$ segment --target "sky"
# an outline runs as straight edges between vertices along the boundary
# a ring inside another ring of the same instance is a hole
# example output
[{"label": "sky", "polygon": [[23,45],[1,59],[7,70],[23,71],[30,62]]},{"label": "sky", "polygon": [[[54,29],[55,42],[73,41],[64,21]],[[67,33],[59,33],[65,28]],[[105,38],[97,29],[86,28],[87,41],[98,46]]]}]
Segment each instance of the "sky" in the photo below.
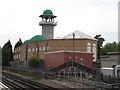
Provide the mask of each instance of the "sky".
[{"label": "sky", "polygon": [[120,0],[1,0],[0,3],[0,46],[3,46],[9,39],[14,47],[14,44],[18,41],[20,37],[24,43],[25,39],[26,40],[31,38],[36,35],[41,35],[42,31],[42,29],[40,25],[39,27],[39,23],[41,20],[40,15],[44,13],[43,12],[44,10],[49,9],[53,11],[53,14],[57,16],[55,19],[56,23],[57,21],[58,23],[56,27],[54,27],[54,38],[61,37],[61,38],[72,32],[76,31],[77,30],[87,34],[93,37],[96,35],[101,34],[104,39],[105,37],[105,43],[109,42],[118,41],[118,1]]}]

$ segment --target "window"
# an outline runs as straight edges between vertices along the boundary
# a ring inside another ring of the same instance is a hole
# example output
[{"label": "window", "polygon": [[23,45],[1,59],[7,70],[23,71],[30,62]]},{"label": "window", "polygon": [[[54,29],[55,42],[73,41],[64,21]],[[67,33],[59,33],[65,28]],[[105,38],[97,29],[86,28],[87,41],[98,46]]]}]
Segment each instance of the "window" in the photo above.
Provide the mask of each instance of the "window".
[{"label": "window", "polygon": [[20,59],[20,55],[19,53],[19,57]]},{"label": "window", "polygon": [[39,51],[42,51],[42,47],[39,47]]},{"label": "window", "polygon": [[14,55],[14,59],[16,59],[16,55]]},{"label": "window", "polygon": [[16,58],[18,59],[18,54]]},{"label": "window", "polygon": [[31,52],[31,49],[29,47],[28,52]]},{"label": "window", "polygon": [[47,52],[49,50],[50,46],[47,46]]},{"label": "window", "polygon": [[43,47],[43,51],[47,50],[45,49],[47,48]]},{"label": "window", "polygon": [[14,51],[16,54],[16,49]]},{"label": "window", "polygon": [[70,67],[70,71],[75,71],[75,67]]},{"label": "window", "polygon": [[90,53],[91,53],[91,43],[87,43],[87,52]]},{"label": "window", "polygon": [[38,47],[36,47],[36,53],[38,51]]},{"label": "window", "polygon": [[70,61],[72,57],[69,56],[68,58]]},{"label": "window", "polygon": [[80,64],[84,66],[84,63],[83,58],[80,58]]},{"label": "window", "polygon": [[92,61],[96,61],[96,55],[97,53],[96,48],[96,44],[94,42],[92,46],[92,51],[94,54],[93,53],[94,60]]},{"label": "window", "polygon": [[33,53],[35,50],[35,48],[32,48]]}]

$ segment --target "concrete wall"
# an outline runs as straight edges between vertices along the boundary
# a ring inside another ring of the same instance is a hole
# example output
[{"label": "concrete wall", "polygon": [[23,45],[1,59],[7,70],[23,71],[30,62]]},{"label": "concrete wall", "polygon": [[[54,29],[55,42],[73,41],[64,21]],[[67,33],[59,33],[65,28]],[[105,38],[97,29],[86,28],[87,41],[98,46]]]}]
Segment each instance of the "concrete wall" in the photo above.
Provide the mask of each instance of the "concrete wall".
[{"label": "concrete wall", "polygon": [[112,68],[113,65],[119,65],[120,63],[120,56],[119,58],[120,54],[120,53],[114,53],[113,51],[113,53],[101,56],[101,67],[107,67]]},{"label": "concrete wall", "polygon": [[54,37],[53,38],[54,32],[54,26],[50,25],[43,25],[42,28],[42,35],[47,38],[49,39],[53,39]]}]

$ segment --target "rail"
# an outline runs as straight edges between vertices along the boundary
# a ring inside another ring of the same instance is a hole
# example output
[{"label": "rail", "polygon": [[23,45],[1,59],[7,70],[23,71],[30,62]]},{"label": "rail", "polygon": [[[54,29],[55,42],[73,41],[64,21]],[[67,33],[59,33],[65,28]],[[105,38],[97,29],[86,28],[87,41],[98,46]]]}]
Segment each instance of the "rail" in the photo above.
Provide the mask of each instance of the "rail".
[{"label": "rail", "polygon": [[30,90],[28,89],[37,90],[58,90],[58,89],[48,86],[35,82],[31,80],[20,77],[12,74],[3,72],[3,77],[2,75],[3,83],[11,89],[14,90]]}]

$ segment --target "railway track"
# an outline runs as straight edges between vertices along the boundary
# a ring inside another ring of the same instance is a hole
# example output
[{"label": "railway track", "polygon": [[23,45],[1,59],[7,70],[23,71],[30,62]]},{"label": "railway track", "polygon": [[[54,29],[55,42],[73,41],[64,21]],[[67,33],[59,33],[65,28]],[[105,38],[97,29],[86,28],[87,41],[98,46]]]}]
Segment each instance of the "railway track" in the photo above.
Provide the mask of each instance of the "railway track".
[{"label": "railway track", "polygon": [[26,79],[22,77],[14,75],[9,73],[3,72],[2,81],[2,82],[12,90],[57,90],[59,89],[55,88],[41,84],[28,79]]}]

